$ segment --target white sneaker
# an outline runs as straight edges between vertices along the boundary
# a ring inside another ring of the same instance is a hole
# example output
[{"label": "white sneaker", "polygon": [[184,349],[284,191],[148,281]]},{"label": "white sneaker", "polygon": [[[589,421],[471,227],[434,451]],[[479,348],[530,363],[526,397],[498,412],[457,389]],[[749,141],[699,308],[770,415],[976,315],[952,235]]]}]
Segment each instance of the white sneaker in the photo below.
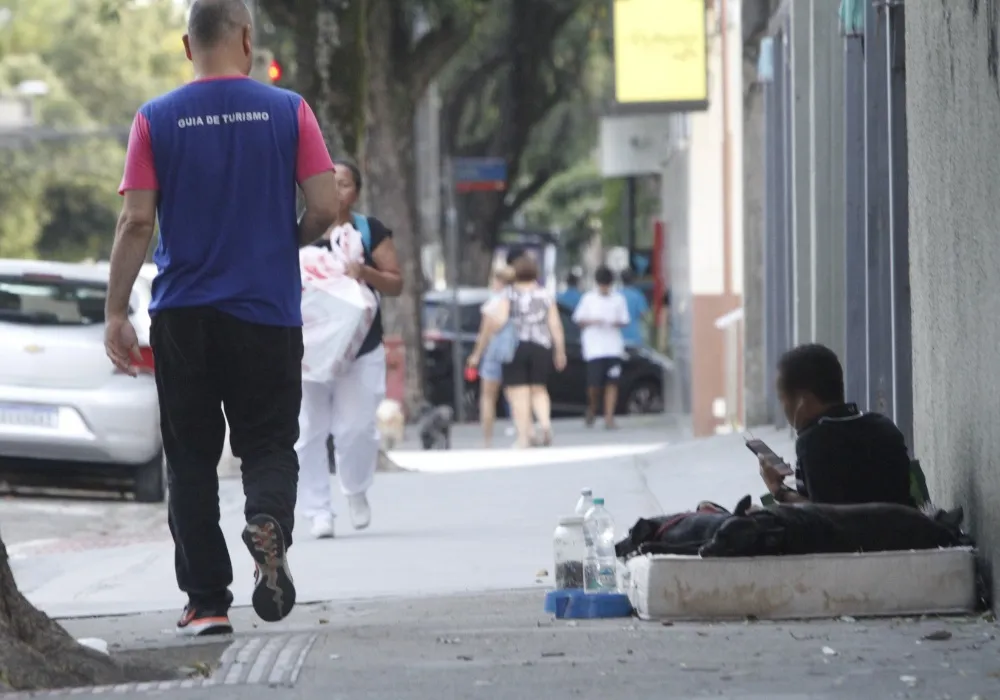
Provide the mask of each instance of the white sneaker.
[{"label": "white sneaker", "polygon": [[334,518],[332,514],[328,513],[314,517],[312,523],[311,533],[314,538],[321,539],[334,538]]},{"label": "white sneaker", "polygon": [[367,528],[370,525],[371,515],[370,507],[365,493],[361,493],[348,496],[348,501],[351,520],[355,529],[360,530]]}]

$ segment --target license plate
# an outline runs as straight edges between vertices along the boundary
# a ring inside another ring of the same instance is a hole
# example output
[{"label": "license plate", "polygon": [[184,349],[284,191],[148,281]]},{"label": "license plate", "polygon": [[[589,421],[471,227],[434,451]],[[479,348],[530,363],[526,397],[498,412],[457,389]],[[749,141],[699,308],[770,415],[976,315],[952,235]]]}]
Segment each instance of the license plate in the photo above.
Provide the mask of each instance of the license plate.
[{"label": "license plate", "polygon": [[16,427],[49,428],[53,429],[58,428],[58,420],[59,416],[58,409],[50,407],[23,405],[0,404],[0,425]]}]

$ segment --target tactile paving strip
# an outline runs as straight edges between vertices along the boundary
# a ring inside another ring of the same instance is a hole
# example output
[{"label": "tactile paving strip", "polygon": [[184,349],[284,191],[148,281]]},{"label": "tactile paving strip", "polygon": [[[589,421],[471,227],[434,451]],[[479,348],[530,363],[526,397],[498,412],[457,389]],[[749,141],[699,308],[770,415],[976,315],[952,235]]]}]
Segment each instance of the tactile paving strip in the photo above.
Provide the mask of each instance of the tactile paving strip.
[{"label": "tactile paving strip", "polygon": [[63,697],[73,695],[90,695],[119,694],[131,692],[154,692],[202,688],[214,686],[265,685],[273,687],[291,687],[295,684],[307,656],[317,638],[316,634],[287,634],[242,638],[234,641],[221,656],[218,668],[208,678],[136,683],[5,694],[4,699]]}]

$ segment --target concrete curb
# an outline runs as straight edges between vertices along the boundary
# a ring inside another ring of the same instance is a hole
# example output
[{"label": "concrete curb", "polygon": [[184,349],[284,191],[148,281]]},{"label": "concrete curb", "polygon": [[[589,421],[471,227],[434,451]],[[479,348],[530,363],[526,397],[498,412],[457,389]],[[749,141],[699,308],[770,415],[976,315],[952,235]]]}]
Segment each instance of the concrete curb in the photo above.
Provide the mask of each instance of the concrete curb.
[{"label": "concrete curb", "polygon": [[384,450],[380,449],[376,469],[376,473],[413,473],[413,471],[400,466],[392,460]]}]

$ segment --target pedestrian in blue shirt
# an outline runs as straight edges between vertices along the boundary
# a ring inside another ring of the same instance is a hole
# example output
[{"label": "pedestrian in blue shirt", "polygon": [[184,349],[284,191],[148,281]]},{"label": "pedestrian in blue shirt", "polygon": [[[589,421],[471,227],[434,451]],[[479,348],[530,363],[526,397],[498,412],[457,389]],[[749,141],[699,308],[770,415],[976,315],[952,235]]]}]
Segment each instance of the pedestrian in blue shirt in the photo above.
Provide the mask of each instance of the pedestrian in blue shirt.
[{"label": "pedestrian in blue shirt", "polygon": [[[134,377],[138,342],[128,315],[129,296],[158,222],[160,239],[154,256],[158,271],[152,287],[150,335],[169,483],[168,522],[175,545],[175,579],[188,600],[176,630],[185,635],[230,633],[232,564],[220,524],[218,466],[229,422],[232,453],[241,459],[246,521],[242,539],[257,564],[252,606],[263,621],[279,621],[291,612],[296,595],[285,552],[291,544],[299,466],[294,447],[298,437],[303,347],[299,248],[320,238],[336,220],[339,196],[333,165],[313,112],[300,95],[251,80],[253,27],[250,14],[243,0],[196,0],[191,6],[184,46],[196,77],[192,82],[142,105],[132,123],[120,193],[125,197],[112,248],[106,311],[105,351],[117,368]],[[297,216],[296,187],[304,194],[305,212]]]},{"label": "pedestrian in blue shirt", "polygon": [[566,282],[566,289],[557,295],[557,304],[567,309],[570,313],[574,312],[582,297],[582,293],[579,289],[580,279],[579,275],[575,272],[571,272],[567,275]]},{"label": "pedestrian in blue shirt", "polygon": [[650,307],[643,291],[636,286],[634,275],[631,270],[624,270],[621,274],[622,287],[621,292],[626,299],[629,315],[629,323],[622,330],[626,344],[633,345],[641,345],[645,343],[642,330],[642,325],[650,311]]}]

